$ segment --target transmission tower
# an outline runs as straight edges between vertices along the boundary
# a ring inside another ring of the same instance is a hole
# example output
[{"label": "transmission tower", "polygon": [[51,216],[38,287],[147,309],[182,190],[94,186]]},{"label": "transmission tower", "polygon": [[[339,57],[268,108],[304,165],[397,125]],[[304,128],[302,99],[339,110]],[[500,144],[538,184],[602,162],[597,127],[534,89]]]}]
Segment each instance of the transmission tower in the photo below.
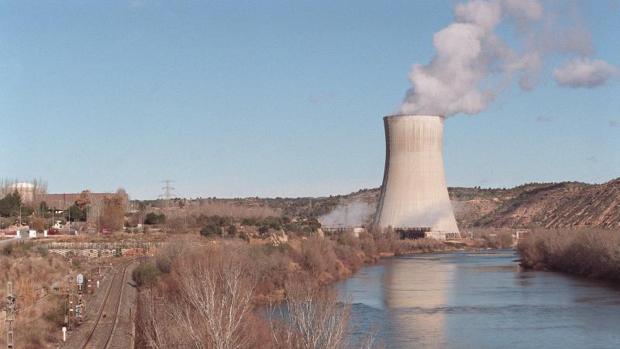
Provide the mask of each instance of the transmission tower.
[{"label": "transmission tower", "polygon": [[14,349],[14,339],[13,324],[15,320],[16,306],[16,298],[13,294],[12,282],[8,281],[7,284],[7,299],[5,307],[6,315],[5,319],[7,332],[6,343],[8,349]]},{"label": "transmission tower", "polygon": [[164,200],[166,207],[168,207],[170,203],[170,199],[174,196],[173,195],[175,188],[170,184],[174,181],[167,179],[162,181],[163,184],[164,182],[164,186],[160,189],[164,190],[162,195],[160,195],[160,198]]}]

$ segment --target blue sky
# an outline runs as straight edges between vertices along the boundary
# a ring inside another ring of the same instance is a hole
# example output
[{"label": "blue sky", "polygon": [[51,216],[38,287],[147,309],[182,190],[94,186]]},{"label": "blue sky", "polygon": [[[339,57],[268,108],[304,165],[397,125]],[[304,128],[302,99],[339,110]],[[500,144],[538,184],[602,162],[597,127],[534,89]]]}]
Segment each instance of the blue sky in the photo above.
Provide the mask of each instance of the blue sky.
[{"label": "blue sky", "polygon": [[[410,85],[407,76],[413,63],[426,63],[433,57],[432,34],[451,23],[453,1],[146,1],[20,1],[0,1],[0,177],[28,179],[36,177],[48,181],[50,193],[85,190],[104,191],[124,187],[133,198],[154,198],[161,193],[162,179],[173,179],[179,196],[301,196],[345,193],[381,184],[384,158],[384,137],[381,117],[396,110]],[[458,115],[445,121],[445,161],[449,186],[507,187],[533,181],[563,181],[603,182],[620,176],[620,83],[617,79],[595,89],[558,88],[548,65],[536,90],[524,92],[514,86],[505,91],[487,110],[476,116]],[[591,33],[596,57],[620,66],[620,4],[614,0],[588,1],[580,5],[581,18]]]}]

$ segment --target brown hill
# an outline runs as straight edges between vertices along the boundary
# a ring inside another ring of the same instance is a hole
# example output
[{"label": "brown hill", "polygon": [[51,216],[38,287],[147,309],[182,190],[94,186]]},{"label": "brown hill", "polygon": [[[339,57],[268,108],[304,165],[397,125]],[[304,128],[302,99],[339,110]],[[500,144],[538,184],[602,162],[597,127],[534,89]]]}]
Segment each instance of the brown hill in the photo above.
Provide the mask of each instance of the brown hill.
[{"label": "brown hill", "polygon": [[[483,214],[480,210],[476,212],[482,216],[464,225],[491,227],[540,227],[551,228],[584,227],[615,228],[620,227],[620,177],[607,183],[593,185],[581,183],[567,182],[552,184],[543,184],[514,188],[513,198],[507,196],[495,201],[500,204],[495,208]],[[463,204],[471,206],[471,201],[465,201]]]},{"label": "brown hill", "polygon": [[[491,189],[454,187],[448,189],[460,228],[479,227],[499,227],[522,228],[542,227],[548,228],[585,227],[614,228],[620,227],[620,178],[601,184],[588,184],[576,182],[546,183],[531,183],[508,189]],[[331,197],[332,201],[348,202],[361,201],[376,203],[379,195],[379,188],[361,191],[340,197]]]},{"label": "brown hill", "polygon": [[[449,191],[458,224],[461,229],[476,227],[515,228],[531,228],[535,227],[554,228],[579,227],[620,228],[620,178],[601,184],[590,184],[575,182],[547,183],[531,183],[507,189],[495,189],[452,187]],[[254,209],[247,212],[254,212],[259,209],[290,217],[324,217],[331,214],[331,221],[339,221],[343,225],[366,224],[370,222],[380,193],[379,188],[365,189],[346,195],[338,195],[326,197],[276,198],[198,199],[189,201],[205,209],[208,214],[226,215],[233,212],[232,207]],[[211,210],[209,205],[225,205],[226,210]],[[155,201],[146,203],[157,206],[159,204]]]}]

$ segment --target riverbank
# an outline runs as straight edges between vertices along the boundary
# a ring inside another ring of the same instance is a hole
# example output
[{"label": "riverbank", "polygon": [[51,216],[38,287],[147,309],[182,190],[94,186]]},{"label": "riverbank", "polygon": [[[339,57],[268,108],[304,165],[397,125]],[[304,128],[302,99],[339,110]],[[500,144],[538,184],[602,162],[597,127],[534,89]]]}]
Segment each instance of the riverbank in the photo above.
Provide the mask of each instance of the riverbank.
[{"label": "riverbank", "polygon": [[[431,239],[402,240],[393,234],[362,233],[357,236],[346,234],[327,236],[318,235],[289,237],[285,243],[274,243],[270,240],[256,241],[246,241],[238,239],[216,239],[188,242],[178,241],[161,250],[153,261],[145,263],[136,269],[134,277],[140,286],[140,295],[138,321],[138,347],[152,346],[154,342],[167,343],[179,340],[174,334],[182,331],[180,320],[163,316],[178,309],[195,309],[201,306],[200,314],[194,314],[193,325],[206,335],[195,340],[201,343],[208,343],[214,338],[207,326],[217,326],[216,321],[209,321],[215,308],[235,304],[236,309],[227,309],[226,312],[243,310],[238,306],[241,302],[249,309],[266,305],[291,301],[291,294],[301,284],[311,293],[309,297],[322,312],[331,313],[321,305],[334,303],[334,297],[326,286],[348,278],[364,266],[374,264],[382,258],[419,253],[456,251],[466,248],[486,247],[486,240],[465,243],[448,243]],[[272,323],[251,311],[243,314],[243,328],[250,332],[236,335],[244,337],[250,333],[253,347],[279,347],[273,343],[274,331],[279,332],[281,328],[275,330]],[[208,298],[212,304],[221,304],[210,308],[203,298]],[[153,307],[153,299],[158,299],[162,307]],[[341,314],[337,317],[346,323],[346,316]],[[204,290],[213,290],[212,294],[204,295]],[[240,291],[238,285],[244,285]],[[184,317],[178,314],[179,319]]]},{"label": "riverbank", "polygon": [[376,265],[361,269],[358,273],[336,285],[337,290],[351,302],[350,332],[353,341],[369,330],[376,332],[375,343],[385,348],[398,349],[421,348],[503,348],[520,349],[540,347],[545,348],[617,348],[620,344],[620,289],[599,281],[575,277],[562,273],[528,270],[518,267],[516,250],[485,250],[472,252],[420,254],[383,260]]},{"label": "riverbank", "polygon": [[589,278],[620,281],[620,230],[583,229],[577,230],[561,230],[533,231],[528,238],[519,243],[517,249],[521,259],[521,265],[530,269],[557,271]]},{"label": "riverbank", "polygon": [[[210,242],[209,247],[220,249],[224,254],[232,251],[251,260],[252,273],[257,276],[257,284],[254,293],[253,302],[258,305],[268,304],[284,300],[286,282],[290,280],[312,279],[320,288],[351,276],[362,267],[375,264],[381,259],[410,254],[507,247],[491,240],[482,238],[474,240],[450,241],[441,241],[429,238],[412,240],[402,240],[391,232],[381,234],[363,233],[358,236],[348,233],[322,237],[317,235],[291,237],[285,242],[275,244],[270,239],[245,241],[237,239],[228,239],[220,238],[205,240]],[[204,244],[180,240],[159,252],[153,262],[144,264],[137,269],[134,276],[139,285],[151,286],[167,280],[170,273],[174,271],[178,260],[189,250],[199,254]]]}]

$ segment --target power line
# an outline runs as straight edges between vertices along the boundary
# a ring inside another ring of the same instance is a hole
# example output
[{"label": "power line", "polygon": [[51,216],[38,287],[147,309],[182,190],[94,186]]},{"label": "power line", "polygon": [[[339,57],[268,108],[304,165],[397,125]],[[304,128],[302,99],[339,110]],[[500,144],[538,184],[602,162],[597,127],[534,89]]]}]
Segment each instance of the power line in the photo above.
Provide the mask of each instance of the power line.
[{"label": "power line", "polygon": [[175,188],[171,186],[172,180],[166,179],[161,182],[165,184],[161,189],[163,190],[163,194],[159,196],[162,198],[165,200],[169,200],[173,197],[173,193],[175,189]]},{"label": "power line", "polygon": [[175,188],[170,184],[174,181],[167,179],[162,181],[163,184],[164,182],[164,186],[161,188],[163,191],[162,195],[159,196],[159,198],[164,200],[165,206],[166,208],[170,206],[170,202],[174,195]]}]

